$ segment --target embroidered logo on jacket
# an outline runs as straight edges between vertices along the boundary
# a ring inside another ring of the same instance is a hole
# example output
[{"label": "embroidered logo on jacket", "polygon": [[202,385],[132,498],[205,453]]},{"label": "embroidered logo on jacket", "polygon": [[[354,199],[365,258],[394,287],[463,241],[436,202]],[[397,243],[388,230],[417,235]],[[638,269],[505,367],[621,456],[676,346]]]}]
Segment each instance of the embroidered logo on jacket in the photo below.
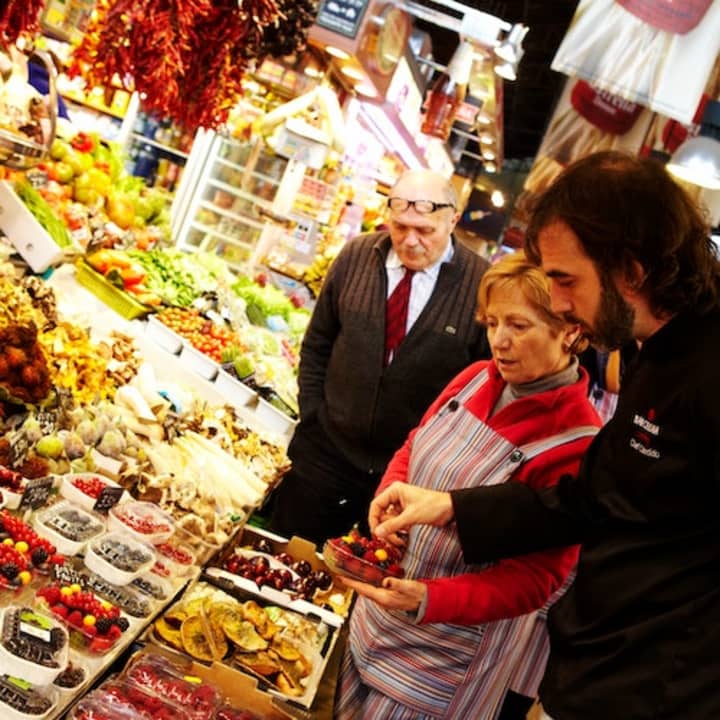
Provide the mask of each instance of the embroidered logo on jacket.
[{"label": "embroidered logo on jacket", "polygon": [[635,412],[632,422],[636,428],[629,442],[630,447],[644,456],[656,459],[660,459],[660,453],[656,448],[652,447],[653,442],[658,436],[660,432],[660,427],[654,422],[655,418],[655,410],[651,407],[645,416]]}]

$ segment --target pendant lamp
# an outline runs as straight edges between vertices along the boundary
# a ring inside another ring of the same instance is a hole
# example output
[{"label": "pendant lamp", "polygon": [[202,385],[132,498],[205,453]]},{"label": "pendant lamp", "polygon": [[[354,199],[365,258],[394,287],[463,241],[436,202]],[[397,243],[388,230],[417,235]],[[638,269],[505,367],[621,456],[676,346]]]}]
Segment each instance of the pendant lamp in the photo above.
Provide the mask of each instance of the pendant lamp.
[{"label": "pendant lamp", "polygon": [[720,101],[709,100],[706,105],[701,123],[699,134],[689,139],[676,150],[667,166],[669,172],[685,181],[713,190],[720,190]]}]

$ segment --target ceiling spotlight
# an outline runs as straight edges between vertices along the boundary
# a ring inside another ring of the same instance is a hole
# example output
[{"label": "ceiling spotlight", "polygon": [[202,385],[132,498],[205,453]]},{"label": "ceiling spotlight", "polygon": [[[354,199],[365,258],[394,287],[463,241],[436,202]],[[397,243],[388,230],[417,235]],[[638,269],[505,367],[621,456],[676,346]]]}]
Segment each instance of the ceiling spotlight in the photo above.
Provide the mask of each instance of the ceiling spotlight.
[{"label": "ceiling spotlight", "polygon": [[517,78],[516,66],[515,63],[506,62],[501,64],[495,65],[494,69],[496,74],[508,81],[515,81]]},{"label": "ceiling spotlight", "polygon": [[331,45],[325,46],[325,51],[330,55],[334,57],[338,58],[342,60],[346,60],[350,58],[350,56],[348,53],[341,49]]},{"label": "ceiling spotlight", "polygon": [[488,114],[481,111],[476,116],[476,123],[485,125],[489,125],[493,123],[493,118],[488,115]]},{"label": "ceiling spotlight", "polygon": [[304,69],[303,73],[309,77],[318,78],[322,77],[324,73],[318,68],[311,66],[309,66]]},{"label": "ceiling spotlight", "polygon": [[486,145],[490,145],[494,143],[494,139],[491,135],[487,134],[484,134],[479,137],[479,139],[481,143]]},{"label": "ceiling spotlight", "polygon": [[492,192],[491,197],[491,202],[494,207],[500,208],[504,206],[505,202],[505,198],[502,192],[496,189]]},{"label": "ceiling spotlight", "polygon": [[522,43],[525,36],[530,28],[519,23],[514,25],[507,36],[495,49],[495,54],[503,60],[509,63],[518,63],[523,55]]},{"label": "ceiling spotlight", "polygon": [[484,166],[484,170],[488,173],[494,173],[498,170],[497,169],[496,165],[492,162],[486,162]]},{"label": "ceiling spotlight", "polygon": [[486,160],[491,161],[495,160],[496,156],[496,155],[493,151],[489,150],[483,150],[482,155],[482,157]]}]

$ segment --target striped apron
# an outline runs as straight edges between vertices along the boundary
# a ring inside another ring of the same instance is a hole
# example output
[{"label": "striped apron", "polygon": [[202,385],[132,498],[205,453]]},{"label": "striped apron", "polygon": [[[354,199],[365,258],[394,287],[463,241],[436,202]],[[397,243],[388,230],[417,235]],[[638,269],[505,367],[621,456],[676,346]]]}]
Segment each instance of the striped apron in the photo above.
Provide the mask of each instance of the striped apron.
[{"label": "striped apron", "polygon": [[[535,623],[535,613],[473,626],[446,623],[416,624],[412,614],[388,610],[360,596],[351,616],[349,648],[345,670],[358,675],[354,690],[351,677],[343,677],[337,718],[492,718],[506,691],[513,667],[518,660]],[[408,483],[441,491],[504,483],[526,461],[558,445],[596,432],[597,428],[579,428],[518,448],[464,408],[464,403],[481,389],[489,377],[484,369],[421,428],[415,436],[408,471]],[[432,578],[447,577],[481,570],[484,566],[465,564],[454,522],[444,527],[416,526],[411,529],[403,564],[408,578]],[[351,694],[363,685],[368,691],[359,706],[341,694]]]}]

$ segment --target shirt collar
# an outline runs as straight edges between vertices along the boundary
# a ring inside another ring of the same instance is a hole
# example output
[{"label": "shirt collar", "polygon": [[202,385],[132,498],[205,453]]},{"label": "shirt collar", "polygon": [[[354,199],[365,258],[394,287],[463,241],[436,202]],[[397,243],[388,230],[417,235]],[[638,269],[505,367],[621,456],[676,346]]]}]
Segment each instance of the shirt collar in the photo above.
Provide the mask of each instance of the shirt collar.
[{"label": "shirt collar", "polygon": [[[432,276],[437,277],[441,265],[451,260],[454,254],[454,244],[452,238],[447,246],[445,251],[441,257],[434,263],[423,270],[418,272],[422,272]],[[387,269],[399,269],[402,265],[399,257],[392,246],[391,246],[386,259],[385,265]]]}]

